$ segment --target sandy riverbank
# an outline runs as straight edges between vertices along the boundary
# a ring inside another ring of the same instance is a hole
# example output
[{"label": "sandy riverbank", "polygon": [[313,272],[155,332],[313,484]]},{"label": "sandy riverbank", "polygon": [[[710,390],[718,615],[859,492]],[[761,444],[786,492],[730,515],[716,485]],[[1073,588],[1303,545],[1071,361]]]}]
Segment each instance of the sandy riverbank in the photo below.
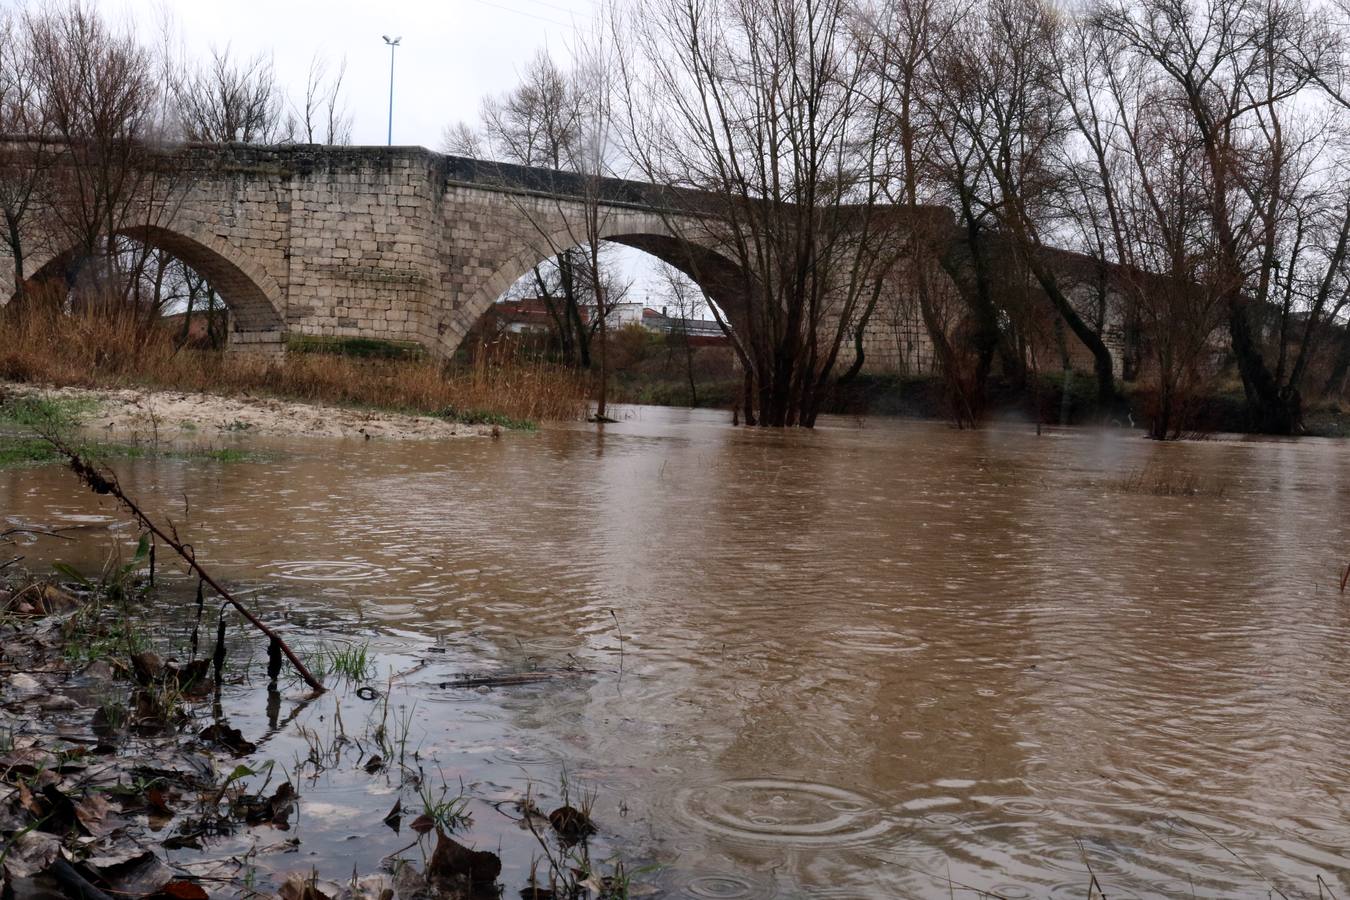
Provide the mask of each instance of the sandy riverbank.
[{"label": "sandy riverbank", "polygon": [[489,435],[498,430],[492,425],[466,425],[439,418],[247,396],[230,397],[165,390],[112,389],[100,390],[0,382],[0,395],[87,402],[91,411],[80,420],[83,427],[117,437],[131,436],[168,438],[185,433],[212,434],[250,434],[270,436],[308,436],[365,439],[432,440],[452,437]]}]

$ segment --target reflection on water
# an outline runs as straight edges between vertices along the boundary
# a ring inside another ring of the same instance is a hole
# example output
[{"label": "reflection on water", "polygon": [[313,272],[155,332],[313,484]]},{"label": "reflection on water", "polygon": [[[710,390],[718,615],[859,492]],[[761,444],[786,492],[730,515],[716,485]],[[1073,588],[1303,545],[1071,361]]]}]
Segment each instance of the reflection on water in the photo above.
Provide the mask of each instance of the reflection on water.
[{"label": "reflection on water", "polygon": [[[409,669],[433,643],[451,652],[410,678],[423,755],[488,802],[567,777],[601,789],[597,815],[618,842],[668,867],[657,880],[672,896],[707,898],[948,896],[966,887],[1009,897],[1087,896],[1089,866],[1109,896],[1318,896],[1317,876],[1342,896],[1350,887],[1350,598],[1336,592],[1336,569],[1350,560],[1350,448],[1328,441],[1156,444],[1113,433],[956,432],[936,424],[836,422],[807,434],[731,429],[718,414],[640,409],[622,424],[439,443],[290,443],[279,462],[222,466],[160,460],[119,463],[125,486],[191,533],[200,553],[276,618],[286,611],[294,634],[328,633],[375,641],[383,671]],[[300,787],[313,839],[360,838],[337,868],[373,865],[403,842],[360,811],[392,805],[393,787],[353,781]],[[52,468],[0,472],[0,509],[5,517],[51,524],[110,521],[114,512]],[[571,662],[595,671],[583,678],[497,690],[437,689],[456,670]],[[1121,484],[1144,467],[1159,478],[1208,485],[1198,496],[1159,496]],[[476,816],[479,841],[502,841],[511,827]],[[90,541],[75,552],[99,562],[107,546]]]}]

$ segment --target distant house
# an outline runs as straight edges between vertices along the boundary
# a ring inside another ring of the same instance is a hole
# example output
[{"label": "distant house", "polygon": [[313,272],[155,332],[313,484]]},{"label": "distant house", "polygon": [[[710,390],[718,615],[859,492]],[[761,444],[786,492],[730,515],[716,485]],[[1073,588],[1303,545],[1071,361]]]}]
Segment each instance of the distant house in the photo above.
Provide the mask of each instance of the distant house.
[{"label": "distant house", "polygon": [[496,321],[497,330],[517,334],[527,334],[546,333],[555,329],[555,322],[543,299],[535,297],[530,298],[510,299],[498,302],[489,313]]},{"label": "distant house", "polygon": [[[709,319],[670,317],[665,306],[659,310],[636,302],[617,303],[610,311],[607,324],[614,329],[635,325],[657,334],[687,334],[691,343],[698,346],[718,346],[730,343],[717,321]],[[537,296],[499,301],[491,311],[497,331],[518,334],[535,334],[552,332],[556,325],[545,301]],[[583,306],[580,310],[582,321],[589,323],[592,317],[591,309]]]},{"label": "distant house", "polygon": [[729,341],[720,324],[716,320],[673,317],[668,315],[666,306],[659,310],[637,303],[623,303],[615,306],[610,315],[610,323],[613,328],[636,324],[652,332],[661,334],[688,335],[692,344],[704,346],[727,345]]}]

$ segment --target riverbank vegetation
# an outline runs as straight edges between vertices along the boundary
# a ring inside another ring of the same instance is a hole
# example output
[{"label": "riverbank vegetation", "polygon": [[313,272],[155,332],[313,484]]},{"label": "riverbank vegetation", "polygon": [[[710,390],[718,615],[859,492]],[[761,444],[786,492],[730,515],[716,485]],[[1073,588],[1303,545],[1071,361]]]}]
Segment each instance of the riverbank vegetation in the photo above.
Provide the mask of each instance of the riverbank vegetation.
[{"label": "riverbank vegetation", "polygon": [[[1072,372],[1066,377],[1064,373],[1039,373],[1020,381],[991,376],[986,385],[984,407],[986,420],[1022,422],[1055,426],[1106,426],[1128,428],[1149,427],[1159,402],[1157,385],[1146,379],[1118,384],[1119,396],[1108,406],[1102,407],[1090,373]],[[915,375],[864,375],[831,391],[825,410],[833,414],[854,416],[875,415],[951,420],[951,398],[949,384],[939,373],[929,372]],[[1216,380],[1188,398],[1184,427],[1170,437],[1193,438],[1217,433],[1238,434],[1250,431],[1245,400],[1240,383],[1234,378]],[[1306,403],[1301,433],[1309,436],[1350,437],[1350,402],[1330,397]]]},{"label": "riverbank vegetation", "polygon": [[222,394],[247,394],[445,417],[465,423],[525,427],[540,420],[581,419],[586,409],[587,383],[572,369],[544,362],[482,358],[463,364],[448,366],[426,358],[388,358],[377,355],[357,356],[339,353],[295,352],[275,357],[182,346],[169,328],[143,329],[138,321],[108,310],[63,314],[0,309],[0,380],[94,388],[149,387]]},{"label": "riverbank vegetation", "polygon": [[[97,410],[97,404],[92,399],[79,399],[7,396],[0,388],[0,469],[12,466],[64,462],[64,456],[50,442],[34,434],[37,429],[55,429],[65,433],[79,428],[86,417]],[[173,459],[227,463],[270,460],[272,456],[269,452],[231,447],[182,447],[162,444],[152,438],[138,438],[121,442],[102,440],[81,442],[81,452],[100,460],[155,459]]]}]

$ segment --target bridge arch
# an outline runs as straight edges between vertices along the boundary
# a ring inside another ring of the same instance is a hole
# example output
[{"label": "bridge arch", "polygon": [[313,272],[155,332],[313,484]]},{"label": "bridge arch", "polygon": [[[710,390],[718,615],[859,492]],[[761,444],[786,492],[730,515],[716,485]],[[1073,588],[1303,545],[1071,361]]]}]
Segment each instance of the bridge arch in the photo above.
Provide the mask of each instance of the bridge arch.
[{"label": "bridge arch", "polygon": [[[638,249],[677,269],[694,281],[717,304],[735,328],[743,307],[746,280],[740,267],[715,249],[695,243],[676,235],[662,216],[652,213],[626,212],[606,216],[600,229],[600,240]],[[544,238],[522,242],[522,248],[494,270],[461,306],[461,320],[465,334],[493,306],[495,302],[534,267],[554,253],[579,245],[577,228],[562,226]],[[440,351],[445,357],[452,355],[463,338],[463,334],[442,335]]]},{"label": "bridge arch", "polygon": [[[236,335],[257,342],[273,340],[279,344],[285,328],[285,293],[271,275],[237,248],[216,235],[196,230],[157,225],[140,225],[119,230],[118,234],[163,251],[178,259],[206,278],[230,311],[233,322],[231,331]],[[70,249],[38,262],[29,280],[35,282],[64,277],[66,268],[76,256],[77,250]]]}]

